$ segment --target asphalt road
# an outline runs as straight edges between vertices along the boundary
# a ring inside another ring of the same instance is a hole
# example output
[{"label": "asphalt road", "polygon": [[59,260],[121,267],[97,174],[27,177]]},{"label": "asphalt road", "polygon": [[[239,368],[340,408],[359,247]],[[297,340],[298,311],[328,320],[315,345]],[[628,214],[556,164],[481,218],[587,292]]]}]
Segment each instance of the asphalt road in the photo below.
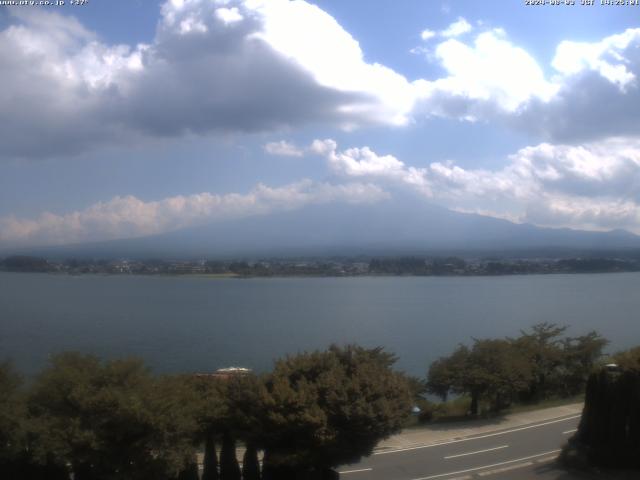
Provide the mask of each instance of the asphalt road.
[{"label": "asphalt road", "polygon": [[[340,478],[344,480],[455,480],[487,477],[493,480],[515,478],[554,478],[553,461],[569,437],[575,432],[580,415],[573,415],[539,423],[457,439],[433,445],[427,445],[395,450],[377,452],[358,463],[340,468]],[[514,477],[514,471],[520,472]]]}]

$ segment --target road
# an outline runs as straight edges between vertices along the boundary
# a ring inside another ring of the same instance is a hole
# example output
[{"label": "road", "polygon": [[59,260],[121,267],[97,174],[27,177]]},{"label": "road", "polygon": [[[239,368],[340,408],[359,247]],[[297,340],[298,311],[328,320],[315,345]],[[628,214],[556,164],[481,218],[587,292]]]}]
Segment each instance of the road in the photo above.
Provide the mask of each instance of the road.
[{"label": "road", "polygon": [[[340,468],[340,479],[347,480],[455,480],[478,478],[504,479],[513,478],[571,478],[564,476],[553,476],[552,463],[567,440],[575,431],[581,415],[572,415],[541,422],[447,441],[436,444],[376,452],[359,463],[346,466]],[[517,470],[518,476],[510,476]]]}]

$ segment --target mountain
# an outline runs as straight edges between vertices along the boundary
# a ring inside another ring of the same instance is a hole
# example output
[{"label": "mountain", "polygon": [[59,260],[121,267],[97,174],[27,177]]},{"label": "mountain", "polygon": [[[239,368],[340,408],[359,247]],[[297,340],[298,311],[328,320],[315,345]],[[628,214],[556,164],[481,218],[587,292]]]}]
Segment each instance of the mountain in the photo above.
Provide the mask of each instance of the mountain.
[{"label": "mountain", "polygon": [[338,208],[334,205],[315,205],[304,209],[213,223],[209,225],[148,237],[58,247],[34,248],[10,252],[56,257],[134,258],[216,258],[274,256],[387,255],[474,252],[486,254],[563,256],[590,251],[616,251],[622,249],[640,249],[640,237],[623,230],[604,232],[543,228],[527,224],[515,224],[508,221],[484,216],[454,212],[434,205],[412,203],[410,207],[396,200],[374,205],[349,205]]}]

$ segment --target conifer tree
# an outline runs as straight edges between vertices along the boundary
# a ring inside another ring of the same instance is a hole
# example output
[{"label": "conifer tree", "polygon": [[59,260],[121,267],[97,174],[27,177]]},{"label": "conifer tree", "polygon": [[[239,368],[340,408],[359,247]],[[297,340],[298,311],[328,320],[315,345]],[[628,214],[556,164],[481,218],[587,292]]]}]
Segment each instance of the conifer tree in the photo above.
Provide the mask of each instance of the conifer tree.
[{"label": "conifer tree", "polygon": [[242,480],[260,480],[260,470],[258,458],[258,453],[256,448],[253,443],[248,443],[243,457]]},{"label": "conifer tree", "polygon": [[227,430],[223,435],[220,463],[220,474],[221,480],[241,480],[241,473],[236,454],[236,443],[231,433]]},{"label": "conifer tree", "polygon": [[215,441],[215,434],[209,432],[206,434],[203,467],[203,471],[202,480],[219,480],[218,467],[218,462]]},{"label": "conifer tree", "polygon": [[180,473],[178,476],[178,480],[199,480],[199,476],[197,460],[194,455],[188,462],[185,468]]}]

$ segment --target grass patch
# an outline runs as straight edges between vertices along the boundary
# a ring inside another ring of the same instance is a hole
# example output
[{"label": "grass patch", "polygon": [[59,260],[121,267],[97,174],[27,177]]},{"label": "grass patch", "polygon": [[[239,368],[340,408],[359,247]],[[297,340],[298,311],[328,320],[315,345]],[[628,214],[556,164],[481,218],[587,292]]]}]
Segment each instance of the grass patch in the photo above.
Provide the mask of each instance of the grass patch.
[{"label": "grass patch", "polygon": [[481,401],[479,407],[480,413],[476,418],[469,415],[471,400],[469,396],[461,396],[451,400],[436,403],[425,400],[416,403],[421,410],[421,414],[413,415],[407,419],[404,428],[415,428],[422,427],[429,424],[452,423],[477,419],[485,419],[498,417],[510,414],[521,413],[532,411],[584,402],[584,395],[573,396],[575,397],[549,399],[533,403],[518,403],[498,412],[492,411],[489,404]]},{"label": "grass patch", "polygon": [[521,413],[543,409],[569,405],[577,403],[584,403],[584,394],[583,394],[572,397],[564,398],[556,398],[544,400],[536,403],[527,403],[515,404],[501,412],[506,414],[515,413]]}]

